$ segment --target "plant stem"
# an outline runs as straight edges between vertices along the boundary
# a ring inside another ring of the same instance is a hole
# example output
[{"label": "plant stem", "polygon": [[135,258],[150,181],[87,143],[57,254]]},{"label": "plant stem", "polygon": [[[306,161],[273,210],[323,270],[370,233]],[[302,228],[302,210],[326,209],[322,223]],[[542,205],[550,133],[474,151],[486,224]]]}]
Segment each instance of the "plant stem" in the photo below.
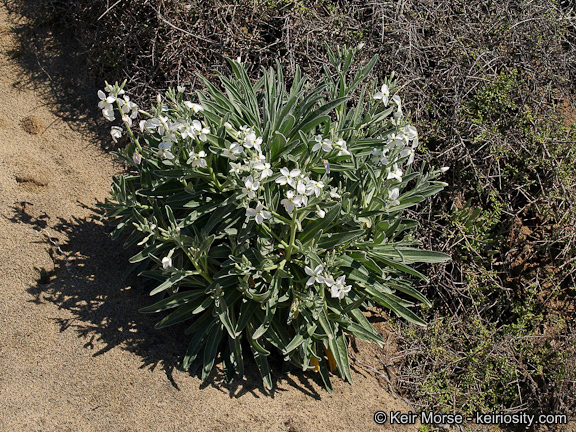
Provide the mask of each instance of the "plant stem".
[{"label": "plant stem", "polygon": [[288,224],[291,224],[291,221],[288,219],[271,210],[269,210],[271,214],[280,220]]},{"label": "plant stem", "polygon": [[290,242],[286,251],[286,259],[287,263],[290,260],[295,241],[296,231],[296,217],[297,211],[295,208],[292,215],[292,220],[290,223]]},{"label": "plant stem", "polygon": [[182,249],[194,266],[201,276],[205,279],[210,283],[212,283],[213,279],[208,275],[198,263],[188,249],[184,245],[180,244],[179,245],[181,249]]},{"label": "plant stem", "polygon": [[211,178],[218,189],[219,192],[222,192],[223,187],[216,177],[216,176],[212,167],[210,166],[208,167]]},{"label": "plant stem", "polygon": [[126,119],[125,121],[125,117],[128,115],[123,113],[122,108],[117,98],[116,103],[116,104],[120,114],[121,114],[121,118],[124,124],[127,131],[133,142],[134,142],[140,153],[142,153],[142,148],[137,138],[133,133],[130,125]]},{"label": "plant stem", "polygon": [[268,226],[263,223],[262,222],[261,226],[278,241],[283,245],[285,249],[289,248],[289,245],[287,244],[274,233]]}]

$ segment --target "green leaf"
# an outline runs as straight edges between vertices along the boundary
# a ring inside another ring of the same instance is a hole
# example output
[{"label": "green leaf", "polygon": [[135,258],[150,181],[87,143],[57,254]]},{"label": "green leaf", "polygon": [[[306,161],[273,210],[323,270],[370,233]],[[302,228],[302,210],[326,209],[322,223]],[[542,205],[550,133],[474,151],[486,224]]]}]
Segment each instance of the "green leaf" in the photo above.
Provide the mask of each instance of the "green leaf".
[{"label": "green leaf", "polygon": [[336,218],[340,213],[342,204],[338,203],[331,208],[326,214],[324,218],[318,218],[310,222],[306,225],[301,233],[297,237],[300,242],[305,246],[308,241],[309,241],[321,230],[325,231]]},{"label": "green leaf", "polygon": [[274,316],[276,308],[270,306],[270,303],[266,303],[266,309],[265,318],[261,325],[255,330],[254,334],[251,335],[252,339],[257,339],[264,335],[270,326]]},{"label": "green leaf", "polygon": [[366,292],[371,295],[372,299],[381,305],[391,310],[396,313],[400,317],[405,319],[408,321],[421,326],[426,326],[425,322],[411,311],[397,302],[391,295],[381,292],[374,288],[370,287],[365,287]]},{"label": "green leaf", "polygon": [[229,339],[230,356],[230,360],[232,364],[240,379],[244,376],[244,365],[242,353],[242,349],[241,338],[239,337],[234,339],[230,338]]},{"label": "green leaf", "polygon": [[185,304],[179,307],[173,312],[156,324],[155,328],[158,329],[164,328],[187,320],[204,311],[213,303],[212,297],[208,297],[203,300],[200,298]]},{"label": "green leaf", "polygon": [[[414,248],[404,247],[398,247],[398,249],[401,253],[404,259],[404,262],[409,264],[412,263],[417,263],[421,262],[426,263],[441,263],[451,259],[450,255],[439,252],[418,249]],[[374,249],[380,251],[380,250],[376,248]]]},{"label": "green leaf", "polygon": [[[230,337],[234,339],[237,337],[233,316],[234,311],[233,306],[229,307],[228,306],[225,299],[222,294],[219,298],[215,299],[215,309],[220,321],[226,329]],[[216,286],[219,287],[219,285]]]},{"label": "green leaf", "polygon": [[184,358],[182,364],[182,368],[187,371],[194,360],[195,360],[198,354],[204,345],[207,334],[216,323],[213,321],[205,321],[202,326],[201,331],[196,332],[190,341]]},{"label": "green leaf", "polygon": [[426,281],[427,280],[426,276],[408,266],[393,260],[389,259],[387,256],[375,251],[367,251],[366,253],[377,261],[408,274],[412,275]]},{"label": "green leaf", "polygon": [[373,332],[367,331],[362,325],[351,323],[345,326],[346,331],[361,339],[368,341],[374,341],[382,345],[384,342],[381,335],[376,336]]},{"label": "green leaf", "polygon": [[280,132],[276,131],[273,138],[272,137],[271,148],[271,161],[275,160],[276,156],[282,153],[286,145],[287,141],[286,137]]},{"label": "green leaf", "polygon": [[199,273],[196,271],[177,271],[172,273],[168,279],[150,292],[150,297],[158,293],[170,288],[175,285],[180,281],[184,279],[189,276],[196,275]]},{"label": "green leaf", "polygon": [[[374,336],[375,340],[380,338],[381,339],[382,337],[378,331],[374,328],[370,322],[359,309],[353,309],[350,313],[354,319],[364,330],[364,331],[369,332]],[[377,342],[381,347],[384,343]]]},{"label": "green leaf", "polygon": [[202,372],[202,380],[206,379],[210,373],[213,367],[218,351],[222,336],[222,327],[219,325],[214,325],[211,329],[207,336],[206,341],[204,352],[204,364]]},{"label": "green leaf", "polygon": [[310,339],[314,333],[317,327],[317,323],[312,323],[306,324],[306,322],[302,322],[300,326],[300,331],[294,337],[290,343],[284,348],[283,353],[284,355],[288,354],[292,351],[299,347],[304,341]]},{"label": "green leaf", "polygon": [[430,301],[408,283],[399,280],[393,281],[395,280],[386,281],[386,285],[396,290],[404,293],[420,301],[429,307],[433,307]]},{"label": "green leaf", "polygon": [[349,363],[347,348],[344,334],[340,332],[340,333],[336,338],[328,340],[328,344],[338,368],[341,376],[346,380],[352,384],[352,378],[350,370]]},{"label": "green leaf", "polygon": [[258,367],[260,373],[262,377],[265,388],[270,390],[273,387],[271,374],[269,365],[266,356],[260,353],[255,349],[253,345],[250,345],[254,356],[255,361]]},{"label": "green leaf", "polygon": [[[327,391],[331,394],[333,393],[333,389],[331,383],[328,369],[328,365],[326,364],[326,360],[321,355],[319,361],[318,359],[319,367],[319,371],[323,382]],[[317,350],[319,350],[321,345],[320,343],[315,346],[317,346]]]},{"label": "green leaf", "polygon": [[334,248],[343,244],[351,241],[365,234],[365,230],[356,230],[352,231],[348,231],[340,233],[327,233],[322,235],[318,243],[318,247],[321,249],[329,249]]},{"label": "green leaf", "polygon": [[189,302],[205,295],[204,290],[196,290],[192,291],[187,291],[175,294],[156,303],[150,306],[145,307],[140,309],[139,312],[144,313],[154,313],[166,310],[172,308],[178,307]]},{"label": "green leaf", "polygon": [[134,263],[142,261],[150,257],[150,255],[162,255],[161,252],[169,250],[173,246],[168,243],[159,243],[161,244],[156,243],[149,246],[144,249],[140,252],[129,259],[129,263]]},{"label": "green leaf", "polygon": [[258,302],[247,299],[241,304],[240,312],[236,329],[236,335],[240,335],[243,330],[256,310],[260,305]]}]

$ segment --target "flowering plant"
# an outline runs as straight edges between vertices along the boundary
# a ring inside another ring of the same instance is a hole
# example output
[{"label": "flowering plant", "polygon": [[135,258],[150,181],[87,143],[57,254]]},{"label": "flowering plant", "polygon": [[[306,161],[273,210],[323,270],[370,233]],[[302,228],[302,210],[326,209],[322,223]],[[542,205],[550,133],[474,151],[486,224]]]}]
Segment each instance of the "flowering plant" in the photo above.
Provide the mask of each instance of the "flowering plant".
[{"label": "flowering plant", "polygon": [[[203,362],[202,377],[206,379],[220,353],[229,379],[243,375],[243,350],[250,349],[268,389],[273,383],[267,358],[274,349],[287,361],[305,370],[318,370],[327,389],[331,390],[329,370],[351,382],[346,335],[383,344],[383,339],[361,312],[364,307],[379,305],[414,323],[425,324],[410,308],[414,301],[430,304],[412,285],[410,276],[426,279],[411,263],[445,261],[448,255],[419,249],[410,234],[418,223],[403,217],[401,212],[441,190],[446,184],[435,180],[444,170],[413,170],[414,154],[419,142],[417,130],[406,122],[394,80],[388,80],[379,88],[365,80],[377,61],[376,56],[353,75],[349,69],[357,49],[328,50],[334,72],[326,66],[324,83],[312,89],[298,69],[288,90],[280,68],[264,70],[262,78],[252,84],[240,60],[228,60],[235,76],[220,76],[221,89],[200,76],[205,88],[195,103],[184,99],[185,89],[169,90],[150,113],[138,111],[147,118],[139,122],[139,132],[131,129],[138,108],[124,95],[123,85],[106,85],[107,94],[99,92],[101,109],[109,121],[119,114],[132,141],[118,156],[135,171],[114,179],[111,201],[105,204],[109,216],[118,219],[113,237],[128,229],[127,247],[136,243],[144,248],[130,260],[141,273],[158,281],[151,294],[161,298],[142,312],[173,310],[157,324],[158,329],[192,319],[186,333],[192,338],[182,364],[187,369],[197,358]],[[125,131],[112,126],[112,138],[118,139]]]}]

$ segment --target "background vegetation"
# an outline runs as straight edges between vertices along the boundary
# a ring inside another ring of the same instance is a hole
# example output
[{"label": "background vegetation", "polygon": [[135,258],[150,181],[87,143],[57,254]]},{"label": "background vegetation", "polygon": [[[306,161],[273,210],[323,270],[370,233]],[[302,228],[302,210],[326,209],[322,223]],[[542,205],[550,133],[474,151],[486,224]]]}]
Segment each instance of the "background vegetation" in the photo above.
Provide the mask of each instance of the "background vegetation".
[{"label": "background vegetation", "polygon": [[[323,1],[293,0],[132,0],[45,0],[29,14],[36,30],[75,36],[79,43],[96,90],[102,82],[128,79],[134,100],[147,107],[144,95],[154,95],[173,85],[198,88],[197,71],[209,78],[226,65],[223,56],[240,57],[253,63],[252,74],[280,59],[289,80],[297,63],[314,81],[320,79],[327,59],[324,42],[331,46],[365,44],[359,56],[366,60],[376,53],[380,55],[374,78],[379,79],[394,72],[400,80],[402,98],[421,135],[420,153],[434,166],[451,166],[446,178],[451,187],[414,214],[428,228],[421,237],[427,249],[445,251],[453,256],[451,263],[426,269],[432,276],[429,286],[421,287],[434,306],[417,312],[431,324],[424,331],[399,321],[393,323],[399,342],[396,356],[383,356],[378,371],[416,407],[445,412],[491,411],[576,414],[575,242],[576,212],[576,112],[574,101],[576,78],[576,24],[573,1],[513,1],[407,0],[399,2],[344,0]],[[12,7],[26,7],[27,2],[12,0]]]}]

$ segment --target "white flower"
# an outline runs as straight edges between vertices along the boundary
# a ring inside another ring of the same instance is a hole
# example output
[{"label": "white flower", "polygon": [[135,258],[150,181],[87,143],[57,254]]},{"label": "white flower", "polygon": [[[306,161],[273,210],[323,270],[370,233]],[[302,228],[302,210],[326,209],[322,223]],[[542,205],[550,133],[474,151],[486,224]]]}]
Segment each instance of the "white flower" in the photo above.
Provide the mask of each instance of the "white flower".
[{"label": "white flower", "polygon": [[399,181],[402,181],[402,177],[403,173],[401,169],[395,164],[394,166],[394,170],[389,173],[388,174],[387,179],[393,179],[393,178]]},{"label": "white flower", "polygon": [[347,292],[348,293],[351,289],[351,285],[345,285],[345,276],[340,276],[331,286],[331,296],[334,298],[339,298],[340,300],[344,298]]},{"label": "white flower", "polygon": [[314,284],[315,282],[320,283],[324,283],[324,277],[320,276],[323,270],[323,266],[322,265],[318,265],[314,270],[307,266],[305,268],[305,273],[310,276],[306,284],[308,286]]},{"label": "white flower", "polygon": [[98,96],[100,99],[98,106],[102,111],[103,116],[109,121],[113,121],[115,119],[114,112],[114,108],[112,104],[116,101],[115,97],[111,95],[108,96],[101,90],[98,91]]},{"label": "white flower", "polygon": [[290,214],[293,212],[295,207],[298,208],[303,205],[307,205],[307,197],[304,195],[296,195],[296,191],[291,190],[286,193],[287,198],[281,200],[281,204],[285,207],[286,211]]},{"label": "white flower", "polygon": [[373,98],[377,100],[381,100],[384,104],[384,106],[387,106],[389,102],[389,92],[390,94],[389,87],[385,84],[383,84],[380,91],[376,93],[373,97]]},{"label": "white flower", "polygon": [[404,128],[403,133],[407,136],[408,140],[412,140],[418,137],[418,133],[416,128],[414,126],[410,125],[409,125]]},{"label": "white flower", "polygon": [[339,150],[337,156],[345,156],[343,155],[349,156],[351,155],[349,151],[347,149],[347,143],[343,139],[339,139],[335,144],[336,144],[336,146]]},{"label": "white flower", "polygon": [[263,206],[259,201],[255,209],[249,208],[246,211],[246,215],[249,216],[255,217],[256,223],[258,224],[262,224],[263,220],[271,218],[271,213],[263,209]]},{"label": "white flower", "polygon": [[441,169],[440,167],[440,171],[443,173],[448,171],[449,169],[449,167],[442,167]]},{"label": "white flower", "polygon": [[164,269],[167,269],[172,267],[172,261],[170,257],[164,257],[162,260],[162,265]]},{"label": "white flower", "polygon": [[341,198],[341,196],[342,195],[338,194],[338,189],[334,187],[335,188],[331,188],[330,192],[330,196],[333,198],[338,199],[336,198]]},{"label": "white flower", "polygon": [[254,166],[261,163],[265,163],[266,159],[266,157],[261,153],[253,153],[252,155],[251,162]]},{"label": "white flower", "polygon": [[322,181],[318,181],[312,180],[307,184],[306,189],[306,194],[309,195],[315,194],[317,196],[315,197],[319,197],[322,191],[322,189],[325,185]]},{"label": "white flower", "polygon": [[320,218],[324,218],[326,214],[324,210],[320,209],[316,212],[317,214]]},{"label": "white flower", "polygon": [[130,113],[130,118],[134,119],[137,117],[138,111],[138,106],[133,102],[129,100],[131,99],[127,96],[123,96],[123,100],[119,100],[122,106],[121,111],[123,112],[122,113],[126,114]]},{"label": "white flower", "polygon": [[266,162],[261,161],[254,165],[254,169],[255,168],[262,171],[261,174],[261,179],[264,179],[269,176],[273,175],[273,171],[272,171],[270,163],[266,163]]},{"label": "white flower", "polygon": [[399,195],[399,189],[397,188],[393,188],[390,192],[389,190],[388,204],[394,206],[400,205],[400,203],[398,199]]},{"label": "white flower", "polygon": [[128,116],[125,114],[123,114],[121,120],[130,127],[132,126],[132,118]]},{"label": "white flower", "polygon": [[134,162],[136,165],[140,165],[141,161],[142,161],[142,157],[138,151],[135,151],[132,158]]},{"label": "white flower", "polygon": [[244,151],[244,147],[237,142],[233,142],[235,143],[232,143],[229,150],[231,154],[235,156],[239,155]]},{"label": "white flower", "polygon": [[148,130],[154,130],[160,127],[161,127],[162,124],[160,119],[156,118],[151,118],[145,122],[144,128]]},{"label": "white flower", "polygon": [[301,171],[298,169],[294,169],[290,171],[289,171],[287,167],[285,167],[280,170],[282,176],[276,179],[276,183],[283,185],[287,184],[287,182],[290,186],[295,187],[296,183],[295,179],[299,176],[301,175]]},{"label": "white flower", "polygon": [[111,135],[115,143],[118,141],[116,140],[122,137],[122,128],[121,128],[117,126],[112,126],[111,129]]},{"label": "white flower", "polygon": [[208,155],[203,150],[198,153],[193,152],[192,150],[189,154],[189,158],[187,162],[187,164],[191,164],[191,166],[195,168],[200,167],[206,167],[207,165],[205,158]]},{"label": "white flower", "polygon": [[403,115],[400,97],[398,95],[394,95],[392,98],[392,101],[396,103],[397,107],[397,111],[394,114],[394,118],[398,121]]},{"label": "white flower", "polygon": [[248,196],[248,198],[253,199],[256,197],[255,191],[257,191],[258,190],[260,186],[260,182],[258,181],[255,182],[252,176],[248,176],[244,181],[246,187],[242,188],[242,192]]},{"label": "white flower", "polygon": [[175,158],[173,154],[170,151],[171,148],[173,144],[173,142],[169,141],[163,141],[159,144],[158,148],[159,150],[158,154],[161,158],[171,160]]},{"label": "white flower", "polygon": [[379,150],[375,148],[374,148],[371,153],[372,157],[372,162],[376,164],[377,165],[388,165],[388,160],[387,156],[386,156],[389,150],[387,149]]},{"label": "white flower", "polygon": [[303,195],[306,193],[306,187],[305,183],[301,180],[298,180],[297,184],[296,184],[295,188],[298,194]]},{"label": "white flower", "polygon": [[409,156],[409,158],[406,163],[408,165],[412,164],[414,160],[415,155],[415,151],[414,148],[404,148],[400,153],[400,157],[404,157]]},{"label": "white flower", "polygon": [[316,151],[320,149],[321,148],[326,152],[328,152],[332,150],[332,142],[328,139],[323,139],[321,135],[319,135],[315,137],[316,144],[313,146],[312,151]]},{"label": "white flower", "polygon": [[199,120],[194,120],[193,123],[193,127],[198,137],[202,142],[206,142],[207,140],[206,133],[210,133],[210,129],[207,127],[203,127]]},{"label": "white flower", "polygon": [[102,109],[102,113],[105,118],[109,121],[114,121],[115,119],[114,111],[111,105],[110,108],[108,108]]},{"label": "white flower", "polygon": [[230,168],[231,166],[230,172],[232,173],[239,174],[244,171],[244,166],[240,163],[237,164],[237,163],[230,162]]},{"label": "white flower", "polygon": [[199,112],[204,110],[203,106],[199,104],[190,102],[191,101],[184,101],[185,106],[192,110],[197,114]]},{"label": "white flower", "polygon": [[177,89],[178,93],[184,93],[186,89],[185,86],[179,86],[178,84]]},{"label": "white flower", "polygon": [[[116,101],[116,97],[111,94],[107,96],[106,95],[102,90],[98,90],[98,96],[100,99],[99,107],[102,109],[107,106],[111,105]],[[106,89],[109,91],[111,90]]]},{"label": "white flower", "polygon": [[244,139],[244,144],[242,145],[246,148],[250,148],[254,147],[258,152],[261,152],[261,148],[262,138],[260,137],[257,138],[255,133],[253,132],[249,132]]},{"label": "white flower", "polygon": [[287,213],[292,214],[293,210],[294,212],[295,205],[294,201],[295,193],[293,190],[289,190],[286,195],[287,195],[287,197],[283,199],[282,199],[280,203],[284,206],[287,212]]},{"label": "white flower", "polygon": [[158,154],[161,158],[168,160],[173,160],[175,157],[170,151],[165,149],[161,149]]}]

